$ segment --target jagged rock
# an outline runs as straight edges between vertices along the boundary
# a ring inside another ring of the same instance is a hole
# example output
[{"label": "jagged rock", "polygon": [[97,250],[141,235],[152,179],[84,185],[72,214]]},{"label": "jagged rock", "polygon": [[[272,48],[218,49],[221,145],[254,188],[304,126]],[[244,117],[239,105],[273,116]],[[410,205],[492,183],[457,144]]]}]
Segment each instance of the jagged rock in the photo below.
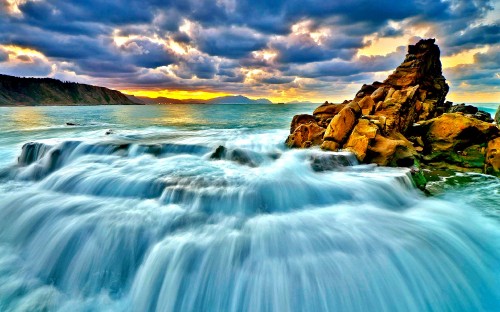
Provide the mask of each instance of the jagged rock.
[{"label": "jagged rock", "polygon": [[345,149],[354,153],[359,161],[362,162],[365,158],[369,147],[379,131],[378,126],[368,120],[364,119],[360,119],[356,126],[354,128],[347,142],[344,147]]},{"label": "jagged rock", "polygon": [[357,122],[357,120],[360,116],[361,112],[359,105],[355,102],[351,102],[342,109],[332,120],[328,126],[324,135],[324,141],[333,141],[339,144],[343,144],[346,140]]},{"label": "jagged rock", "polygon": [[376,107],[375,116],[386,116],[386,124],[389,133],[393,131],[398,132],[405,133],[408,129],[415,121],[418,115],[415,95],[420,85],[400,90],[396,90],[389,95],[391,96],[387,98]]},{"label": "jagged rock", "polygon": [[495,175],[500,176],[500,138],[496,138],[494,139],[489,141],[487,145],[485,164],[485,172],[491,174]]},{"label": "jagged rock", "polygon": [[311,122],[306,124],[302,124],[297,127],[292,134],[289,135],[285,143],[289,147],[307,148],[316,145],[320,145],[322,142],[325,129],[321,127],[315,122]]},{"label": "jagged rock", "polygon": [[[316,109],[313,114],[317,123],[311,122],[307,125],[317,125],[318,130],[314,131],[308,128],[297,130],[306,125],[299,126],[287,141],[289,146],[304,147],[319,144],[322,149],[331,151],[346,150],[353,152],[359,161],[366,163],[374,163],[385,166],[424,166],[429,164],[455,169],[465,169],[469,171],[480,171],[496,172],[499,161],[497,157],[498,143],[494,139],[500,135],[499,130],[491,121],[491,116],[471,106],[457,105],[445,100],[449,88],[442,74],[439,49],[433,39],[421,40],[415,45],[410,45],[405,60],[386,80],[362,86],[352,101],[338,105],[327,102]],[[321,141],[315,136],[316,141],[310,140],[311,133],[320,133],[322,127],[327,128]],[[500,107],[495,118],[496,122],[500,123]],[[294,125],[298,119],[294,118]]]},{"label": "jagged rock", "polygon": [[301,114],[299,115],[295,115],[292,120],[290,128],[290,134],[292,134],[298,126],[302,124],[306,124],[311,123],[311,122],[316,123],[316,120],[314,116],[307,114]]},{"label": "jagged rock", "polygon": [[494,120],[498,126],[499,124],[500,126],[500,105],[497,110],[495,115]]}]

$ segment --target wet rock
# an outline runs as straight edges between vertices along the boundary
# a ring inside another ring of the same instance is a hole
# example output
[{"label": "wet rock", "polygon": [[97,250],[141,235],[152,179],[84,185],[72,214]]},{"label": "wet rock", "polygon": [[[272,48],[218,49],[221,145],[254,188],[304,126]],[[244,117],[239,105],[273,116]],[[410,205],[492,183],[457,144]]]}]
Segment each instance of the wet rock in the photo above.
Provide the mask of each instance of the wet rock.
[{"label": "wet rock", "polygon": [[227,153],[227,149],[223,146],[221,145],[216,148],[216,149],[210,156],[211,159],[215,159],[218,160],[223,159],[225,158]]},{"label": "wet rock", "polygon": [[45,156],[45,154],[53,147],[43,143],[37,142],[28,142],[22,146],[21,154],[18,158],[18,165],[22,166],[26,166],[31,164],[35,162]]},{"label": "wet rock", "polygon": [[259,154],[255,152],[248,150],[241,149],[237,148],[237,149],[230,150],[225,147],[221,145],[216,148],[216,149],[210,156],[211,159],[218,160],[224,159],[237,162],[243,165],[246,165],[251,167],[255,167],[259,165],[263,161],[263,157]]},{"label": "wet rock", "polygon": [[79,126],[80,124],[75,123],[71,122],[66,122],[66,125],[69,126]]},{"label": "wet rock", "polygon": [[343,167],[355,165],[357,163],[355,157],[348,153],[340,153],[336,154],[328,153],[324,153],[320,154],[314,154],[309,157],[309,161],[312,169],[317,172],[329,171],[341,169]]}]

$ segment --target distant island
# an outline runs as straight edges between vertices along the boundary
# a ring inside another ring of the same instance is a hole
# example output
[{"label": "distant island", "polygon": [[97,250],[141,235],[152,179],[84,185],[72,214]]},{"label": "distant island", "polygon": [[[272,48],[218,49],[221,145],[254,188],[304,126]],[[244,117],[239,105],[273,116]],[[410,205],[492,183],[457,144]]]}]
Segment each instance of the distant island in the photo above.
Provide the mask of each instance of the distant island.
[{"label": "distant island", "polygon": [[125,94],[119,91],[97,86],[72,82],[64,82],[56,79],[48,78],[24,78],[0,74],[0,106],[26,106],[49,105],[143,105],[166,104],[273,104],[270,100],[263,98],[254,100],[242,95],[228,96],[218,97],[204,100],[200,99],[178,99],[163,97],[152,98]]},{"label": "distant island", "polygon": [[253,100],[247,97],[242,95],[228,96],[218,97],[204,100],[200,99],[187,99],[181,100],[172,98],[162,97],[153,98],[140,96],[138,97],[130,95],[128,97],[133,101],[143,104],[274,104],[269,100],[264,98],[258,99]]},{"label": "distant island", "polygon": [[31,106],[38,105],[119,105],[136,105],[137,103],[131,100],[121,92],[103,87],[89,85],[71,82],[63,82],[57,79],[45,78],[22,78],[0,74],[0,105],[7,106],[16,106],[27,105]]}]

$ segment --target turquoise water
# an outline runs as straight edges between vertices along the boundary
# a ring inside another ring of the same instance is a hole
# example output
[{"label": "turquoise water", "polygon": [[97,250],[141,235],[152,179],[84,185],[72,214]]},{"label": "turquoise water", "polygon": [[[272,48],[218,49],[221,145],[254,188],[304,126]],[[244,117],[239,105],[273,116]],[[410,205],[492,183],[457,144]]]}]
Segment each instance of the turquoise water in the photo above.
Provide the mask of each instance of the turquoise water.
[{"label": "turquoise water", "polygon": [[497,110],[500,105],[499,103],[474,103],[470,105],[472,105],[478,107],[479,109],[491,114],[492,117],[494,117]]},{"label": "turquoise water", "polygon": [[[288,151],[283,145],[293,114],[312,112],[314,105],[170,105],[166,106],[113,106],[0,108],[0,311],[500,311],[500,184],[498,179],[481,175],[466,175],[469,185],[445,184],[441,195],[427,198],[413,186],[408,170],[358,164],[352,154],[322,152],[317,149]],[[219,146],[225,146],[225,152],[212,156]]]}]

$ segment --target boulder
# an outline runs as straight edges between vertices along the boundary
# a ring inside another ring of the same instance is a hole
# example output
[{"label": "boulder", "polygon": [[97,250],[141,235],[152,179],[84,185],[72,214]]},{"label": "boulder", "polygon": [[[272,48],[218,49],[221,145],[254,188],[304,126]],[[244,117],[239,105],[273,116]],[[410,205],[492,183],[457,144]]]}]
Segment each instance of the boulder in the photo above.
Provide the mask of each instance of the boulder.
[{"label": "boulder", "polygon": [[325,103],[314,110],[313,115],[316,119],[317,120],[319,125],[325,128],[327,127],[333,117],[339,113],[346,105],[345,103],[341,104],[336,104],[325,102]]},{"label": "boulder", "polygon": [[489,138],[498,136],[499,130],[495,125],[472,118],[459,113],[448,113],[441,116],[422,123],[421,124],[421,130],[424,134],[423,138],[426,149],[424,152],[428,154],[452,151],[462,151],[467,147],[477,144],[485,144]]},{"label": "boulder", "polygon": [[473,115],[478,112],[478,108],[474,106],[470,105],[467,105],[463,103],[461,104],[459,104],[451,106],[448,110],[449,113],[460,113],[469,114]]},{"label": "boulder", "polygon": [[482,121],[489,122],[487,123],[491,123],[494,121],[490,113],[479,110],[479,111],[475,113],[472,117],[473,117]]},{"label": "boulder", "polygon": [[356,126],[354,128],[347,142],[344,146],[344,149],[351,152],[356,155],[357,160],[361,162],[365,159],[369,147],[379,131],[379,127],[375,124],[366,119],[360,119]]},{"label": "boulder", "polygon": [[311,123],[316,123],[316,119],[312,116],[307,114],[301,114],[299,115],[295,115],[292,120],[290,128],[290,134],[294,132],[297,127],[302,124],[307,124],[313,122]]},{"label": "boulder", "polygon": [[323,139],[326,141],[333,141],[339,144],[343,144],[346,140],[357,122],[357,120],[360,116],[361,112],[359,105],[355,102],[351,102],[342,109],[338,114],[334,116],[327,128]]},{"label": "boulder", "polygon": [[474,168],[482,170],[487,156],[485,156],[487,142],[499,135],[499,130],[495,125],[458,113],[448,113],[421,124],[420,130],[423,134],[422,138],[424,143],[423,157],[423,161],[429,164],[442,168],[449,168],[454,170],[461,169]]},{"label": "boulder", "polygon": [[377,134],[370,145],[367,152],[367,157],[365,158],[365,162],[374,163],[384,166],[401,167],[412,167],[415,162],[415,158],[417,154],[411,142],[409,142],[401,133],[393,133],[390,137],[386,137],[380,134]]},{"label": "boulder", "polygon": [[372,97],[367,95],[358,103],[362,111],[362,114],[365,115],[372,115],[375,109],[375,103]]},{"label": "boulder", "polygon": [[289,147],[303,148],[307,148],[316,145],[321,145],[325,131],[325,128],[321,127],[315,122],[311,122],[306,124],[302,124],[297,127],[292,134],[289,135],[285,143]]},{"label": "boulder", "polygon": [[494,174],[492,175],[500,176],[500,138],[496,138],[494,139],[489,141],[487,145],[485,160],[485,172],[489,174]]}]

